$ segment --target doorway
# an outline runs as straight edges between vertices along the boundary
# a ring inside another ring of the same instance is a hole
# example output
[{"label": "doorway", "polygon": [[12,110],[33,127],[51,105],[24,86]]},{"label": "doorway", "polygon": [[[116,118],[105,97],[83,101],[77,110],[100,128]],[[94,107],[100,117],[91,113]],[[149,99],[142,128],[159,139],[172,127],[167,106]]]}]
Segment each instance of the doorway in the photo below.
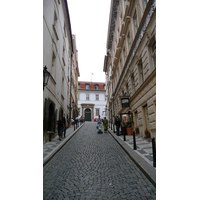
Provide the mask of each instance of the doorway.
[{"label": "doorway", "polygon": [[88,107],[86,110],[85,108],[85,121],[91,121],[91,111]]}]

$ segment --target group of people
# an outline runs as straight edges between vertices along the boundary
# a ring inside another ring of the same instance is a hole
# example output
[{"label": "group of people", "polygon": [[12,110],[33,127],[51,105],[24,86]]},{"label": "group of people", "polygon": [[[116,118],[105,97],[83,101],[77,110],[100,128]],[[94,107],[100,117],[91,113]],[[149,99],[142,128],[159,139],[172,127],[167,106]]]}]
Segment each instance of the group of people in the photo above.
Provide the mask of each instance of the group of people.
[{"label": "group of people", "polygon": [[97,124],[99,124],[103,123],[104,129],[104,131],[107,131],[108,129],[108,121],[105,116],[103,120],[100,118],[100,114],[99,117],[97,120]]},{"label": "group of people", "polygon": [[63,137],[63,133],[65,138],[66,136],[66,127],[67,129],[66,125],[66,121],[65,114],[63,114],[63,118],[61,115],[58,121],[57,122],[56,127],[58,131],[59,138],[60,142],[62,137]]},{"label": "group of people", "polygon": [[[61,138],[63,137],[63,134],[65,139],[66,135],[66,121],[65,114],[62,115],[64,116],[60,116],[60,117],[56,124],[56,127],[58,131],[59,139],[61,142]],[[107,131],[108,129],[108,121],[105,116],[103,120],[100,118],[100,114],[99,117],[97,120],[97,124],[99,124],[103,123],[104,129],[104,131]],[[120,119],[118,115],[117,116],[115,120],[115,124],[117,129],[117,133],[119,133],[120,122],[121,124]]]}]

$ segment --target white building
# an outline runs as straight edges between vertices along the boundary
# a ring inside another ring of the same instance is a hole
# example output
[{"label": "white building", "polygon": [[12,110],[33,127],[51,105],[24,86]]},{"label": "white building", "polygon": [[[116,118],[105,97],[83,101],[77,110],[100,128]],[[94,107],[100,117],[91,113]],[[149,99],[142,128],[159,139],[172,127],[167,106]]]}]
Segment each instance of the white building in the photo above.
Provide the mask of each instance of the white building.
[{"label": "white building", "polygon": [[103,118],[107,115],[105,107],[106,105],[105,87],[105,83],[97,82],[80,82],[79,80],[78,85],[78,101],[79,117],[82,116],[85,118],[85,121],[92,121],[96,118],[100,115],[102,119]]},{"label": "white building", "polygon": [[72,66],[73,46],[71,28],[69,13],[67,2],[67,0],[53,1],[55,0],[43,0],[43,67],[47,67],[48,72],[50,72],[51,76],[46,87],[44,88],[43,97],[43,103],[44,107],[43,112],[43,142],[45,143],[48,139],[48,131],[54,132],[53,138],[56,133],[56,122],[64,113],[66,117],[70,115],[71,111],[71,107],[70,80],[70,74]]}]

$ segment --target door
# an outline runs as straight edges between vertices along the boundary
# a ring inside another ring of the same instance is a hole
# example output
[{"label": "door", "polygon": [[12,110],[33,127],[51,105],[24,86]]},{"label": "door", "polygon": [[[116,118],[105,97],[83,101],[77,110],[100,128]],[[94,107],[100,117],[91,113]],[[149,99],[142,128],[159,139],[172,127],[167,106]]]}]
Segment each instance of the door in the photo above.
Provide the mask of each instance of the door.
[{"label": "door", "polygon": [[91,121],[91,110],[87,108],[86,110],[85,108],[85,121]]}]

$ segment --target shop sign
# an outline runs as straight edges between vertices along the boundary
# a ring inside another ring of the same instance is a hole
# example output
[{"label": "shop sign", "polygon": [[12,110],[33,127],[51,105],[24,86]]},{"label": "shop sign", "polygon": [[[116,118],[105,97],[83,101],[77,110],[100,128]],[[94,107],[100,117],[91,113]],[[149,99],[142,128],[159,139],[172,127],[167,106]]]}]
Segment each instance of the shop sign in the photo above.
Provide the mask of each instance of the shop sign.
[{"label": "shop sign", "polygon": [[130,107],[129,100],[129,98],[127,97],[123,97],[121,98],[122,108],[129,107]]}]

